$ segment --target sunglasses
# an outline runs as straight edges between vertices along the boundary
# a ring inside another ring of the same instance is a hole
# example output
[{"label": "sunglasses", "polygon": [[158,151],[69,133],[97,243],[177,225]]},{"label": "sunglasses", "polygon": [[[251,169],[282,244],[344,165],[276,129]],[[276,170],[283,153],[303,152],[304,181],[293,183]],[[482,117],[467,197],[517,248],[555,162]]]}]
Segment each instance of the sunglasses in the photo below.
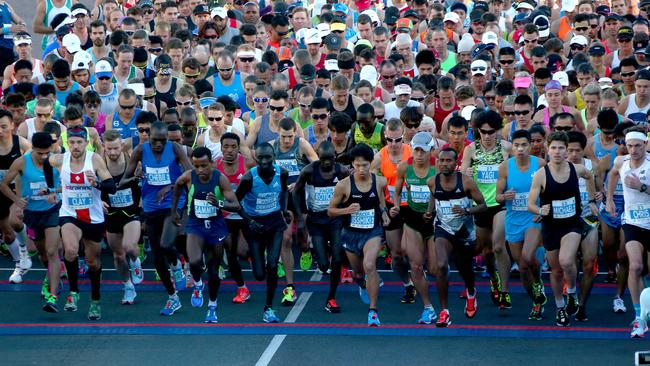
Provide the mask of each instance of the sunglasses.
[{"label": "sunglasses", "polygon": [[590,27],[593,29],[595,29],[599,27],[599,25],[597,24],[590,24]]},{"label": "sunglasses", "polygon": [[213,35],[203,35],[202,38],[205,39],[216,39],[218,36],[215,34],[211,34]]},{"label": "sunglasses", "polygon": [[257,97],[253,98],[253,100],[255,103],[265,103],[269,101],[269,98],[265,97],[259,98],[261,97]]},{"label": "sunglasses", "polygon": [[51,116],[51,114],[49,113],[44,113],[46,114],[40,113],[36,113],[36,116],[40,118],[50,118]]},{"label": "sunglasses", "polygon": [[104,76],[105,77],[98,77],[98,79],[104,81],[112,79],[110,78],[112,77],[108,77]]},{"label": "sunglasses", "polygon": [[184,106],[190,106],[192,104],[192,100],[183,102],[177,100],[175,101],[177,105]]},{"label": "sunglasses", "polygon": [[162,52],[163,49],[160,47],[156,47],[154,48],[150,48],[147,50],[151,53],[158,53]]},{"label": "sunglasses", "polygon": [[473,72],[480,71],[486,71],[486,67],[475,67],[471,68],[472,73]]},{"label": "sunglasses", "polygon": [[404,124],[405,128],[408,129],[414,129],[419,128],[419,124]]},{"label": "sunglasses", "polygon": [[519,110],[521,111],[517,111],[511,112],[515,115],[524,116],[529,114],[531,112],[528,110]]},{"label": "sunglasses", "polygon": [[134,109],[136,106],[136,104],[130,105],[129,106],[125,105],[119,104],[119,107],[122,109],[128,110],[130,109]]},{"label": "sunglasses", "polygon": [[393,79],[397,77],[396,73],[395,75],[382,75],[381,77],[384,79]]},{"label": "sunglasses", "polygon": [[619,38],[616,40],[620,43],[628,43],[632,41],[631,39],[626,39],[628,38],[621,39]]},{"label": "sunglasses", "polygon": [[516,114],[513,112],[506,111],[503,113],[507,116],[513,116]]},{"label": "sunglasses", "polygon": [[275,106],[269,105],[270,110],[273,111],[281,112],[282,111],[285,109],[285,106]]},{"label": "sunglasses", "polygon": [[184,73],[185,78],[188,79],[195,79],[199,77],[201,73],[191,74]]},{"label": "sunglasses", "polygon": [[137,130],[139,133],[143,133],[150,134],[150,128],[139,128]]},{"label": "sunglasses", "polygon": [[419,102],[423,102],[425,98],[426,97],[411,97],[410,99],[413,101]]},{"label": "sunglasses", "polygon": [[590,28],[588,27],[577,27],[573,29],[576,29],[574,30],[579,32],[586,31]]},{"label": "sunglasses", "polygon": [[484,96],[484,99],[487,101],[493,101],[497,98],[494,96]]},{"label": "sunglasses", "polygon": [[554,131],[563,132],[567,132],[572,130],[574,128],[571,126],[556,126],[555,128],[554,126]]},{"label": "sunglasses", "polygon": [[146,9],[148,10],[144,10],[143,12],[148,15],[154,14],[154,10],[152,9]]},{"label": "sunglasses", "polygon": [[573,50],[583,50],[587,47],[586,46],[577,44],[574,44],[570,46],[570,49]]},{"label": "sunglasses", "polygon": [[148,95],[143,96],[144,99],[147,100],[154,99],[156,95],[156,93],[152,93],[154,94]]},{"label": "sunglasses", "polygon": [[524,39],[524,43],[528,44],[537,43],[538,39],[534,39],[530,40]]},{"label": "sunglasses", "polygon": [[285,32],[277,32],[278,36],[283,37],[289,34],[289,32],[287,31]]},{"label": "sunglasses", "polygon": [[605,130],[601,129],[600,131],[605,135],[610,136],[615,134],[615,130],[611,129],[613,130]]},{"label": "sunglasses", "polygon": [[389,143],[398,143],[402,141],[403,139],[403,135],[402,137],[394,138],[392,138],[386,137],[386,141]]},{"label": "sunglasses", "polygon": [[306,109],[310,107],[310,105],[309,104],[305,104],[299,103],[299,107],[304,108]]},{"label": "sunglasses", "polygon": [[230,67],[228,68],[218,68],[218,70],[224,72],[228,72],[232,71],[234,67]]},{"label": "sunglasses", "polygon": [[621,77],[631,77],[635,75],[635,71],[634,73],[633,71],[631,72],[620,73]]},{"label": "sunglasses", "polygon": [[254,61],[254,57],[242,57],[238,59],[241,60],[239,61],[246,63],[252,63]]},{"label": "sunglasses", "polygon": [[311,114],[311,118],[314,120],[322,120],[327,119],[328,115],[325,113],[321,114]]},{"label": "sunglasses", "polygon": [[486,130],[482,129],[479,129],[479,132],[484,135],[492,135],[496,133],[498,131],[495,129]]},{"label": "sunglasses", "polygon": [[208,121],[213,122],[218,122],[223,120],[223,117],[207,117]]},{"label": "sunglasses", "polygon": [[499,63],[505,65],[509,65],[514,63],[514,60],[499,60]]}]

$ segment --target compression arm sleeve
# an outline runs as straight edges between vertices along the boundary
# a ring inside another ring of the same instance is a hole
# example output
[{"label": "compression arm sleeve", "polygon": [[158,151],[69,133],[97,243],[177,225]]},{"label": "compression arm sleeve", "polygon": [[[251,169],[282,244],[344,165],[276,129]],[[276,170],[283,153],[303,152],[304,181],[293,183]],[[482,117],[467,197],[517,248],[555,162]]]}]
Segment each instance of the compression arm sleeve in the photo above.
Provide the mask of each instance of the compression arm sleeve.
[{"label": "compression arm sleeve", "polygon": [[117,190],[117,188],[116,184],[113,179],[114,178],[109,178],[96,185],[95,189],[96,188],[102,192],[110,194],[114,194]]}]

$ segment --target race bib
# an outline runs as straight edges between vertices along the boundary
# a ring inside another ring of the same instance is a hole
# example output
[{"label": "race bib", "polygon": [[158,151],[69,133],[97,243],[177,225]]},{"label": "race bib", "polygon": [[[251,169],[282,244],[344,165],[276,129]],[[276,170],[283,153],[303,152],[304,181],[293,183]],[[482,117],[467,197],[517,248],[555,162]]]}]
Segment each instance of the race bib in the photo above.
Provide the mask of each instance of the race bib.
[{"label": "race bib", "polygon": [[626,202],[626,207],[628,211],[629,220],[626,221],[626,223],[637,225],[641,225],[646,226],[650,225],[650,204],[647,203],[631,204],[628,205]]},{"label": "race bib", "polygon": [[43,181],[44,182],[30,182],[30,185],[31,197],[28,197],[32,200],[45,200],[47,199],[47,195],[40,195],[39,193],[43,191],[44,190],[48,189],[47,183]]},{"label": "race bib", "polygon": [[518,193],[515,193],[515,196],[512,202],[512,206],[511,206],[513,211],[528,211],[528,200],[529,192],[522,192]]},{"label": "race bib", "polygon": [[265,215],[279,210],[279,193],[271,192],[265,192],[259,194],[256,199],[256,206],[255,211],[261,215]]},{"label": "race bib", "polygon": [[370,229],[374,228],[375,224],[375,209],[370,209],[368,210],[361,210],[351,215],[351,220],[350,225],[352,228],[363,229]]},{"label": "race bib", "polygon": [[93,198],[92,189],[84,190],[69,190],[67,194],[68,200],[68,205],[76,210],[83,209],[87,209],[91,207],[93,203]]},{"label": "race bib", "polygon": [[145,173],[146,175],[147,183],[153,186],[163,186],[171,184],[170,171],[168,166],[166,167],[146,167]]},{"label": "race bib", "polygon": [[479,165],[477,168],[477,182],[484,184],[496,184],[498,177],[498,165]]},{"label": "race bib", "polygon": [[194,208],[195,216],[200,219],[206,219],[211,218],[217,216],[217,208],[211,204],[206,200],[194,199]]},{"label": "race bib", "polygon": [[334,186],[330,187],[314,187],[314,203],[316,207],[323,207],[327,208],[333,196],[334,192]]},{"label": "race bib", "polygon": [[624,195],[623,190],[623,185],[621,181],[622,180],[621,178],[615,187],[614,193],[612,193],[616,196],[620,196],[622,197]]},{"label": "race bib", "polygon": [[458,214],[453,213],[452,209],[454,206],[458,206],[462,208],[466,208],[466,200],[462,199],[454,199],[446,201],[436,201],[436,205],[439,209],[438,216],[442,216],[441,219],[451,220],[458,217]]},{"label": "race bib", "polygon": [[428,203],[431,193],[429,187],[425,185],[411,185],[410,188],[411,201],[414,203]]},{"label": "race bib", "polygon": [[295,176],[299,175],[300,171],[298,164],[296,159],[279,159],[275,162],[282,168],[283,168],[288,171],[289,176]]},{"label": "race bib", "polygon": [[119,190],[114,194],[109,194],[109,203],[111,207],[115,208],[119,208],[128,207],[134,205],[133,197],[131,188],[126,188],[128,189]]},{"label": "race bib", "polygon": [[553,200],[552,202],[553,218],[558,219],[563,219],[571,217],[576,215],[576,204],[575,197],[573,197],[563,200]]},{"label": "race bib", "polygon": [[[388,200],[392,201],[394,197],[396,188],[395,186],[387,186],[389,194],[390,197],[387,197]],[[407,198],[407,192],[405,187],[403,187],[400,195],[402,204],[403,203],[406,202]]]}]

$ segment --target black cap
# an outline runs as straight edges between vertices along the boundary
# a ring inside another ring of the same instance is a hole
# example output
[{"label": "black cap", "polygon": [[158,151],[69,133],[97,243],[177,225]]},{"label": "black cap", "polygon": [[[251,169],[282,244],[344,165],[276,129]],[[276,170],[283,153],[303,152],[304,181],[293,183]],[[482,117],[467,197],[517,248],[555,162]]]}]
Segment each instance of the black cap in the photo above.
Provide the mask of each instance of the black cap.
[{"label": "black cap", "polygon": [[399,9],[393,6],[386,8],[385,13],[385,18],[384,22],[389,25],[395,24],[399,18],[400,14]]},{"label": "black cap", "polygon": [[597,7],[596,8],[596,13],[604,16],[608,16],[611,12],[611,10],[609,6],[605,5],[601,5]]},{"label": "black cap", "polygon": [[149,61],[148,60],[148,55],[147,51],[143,48],[134,48],[134,53],[133,62],[138,64]]},{"label": "black cap", "polygon": [[623,26],[619,28],[617,35],[617,39],[627,39],[631,40],[634,36],[634,32],[632,28],[628,26]]},{"label": "black cap", "polygon": [[316,70],[313,64],[305,64],[300,68],[299,73],[302,81],[310,81],[315,79],[316,75]]},{"label": "black cap", "polygon": [[406,18],[410,17],[414,17],[418,19],[419,19],[419,15],[416,10],[410,9],[404,13],[402,17]]},{"label": "black cap", "polygon": [[481,19],[484,13],[482,10],[475,9],[470,12],[470,18],[471,22],[479,22]]},{"label": "black cap", "polygon": [[339,37],[335,34],[329,34],[324,38],[323,43],[329,50],[333,51],[337,51],[341,49],[341,41]]},{"label": "black cap", "polygon": [[600,44],[594,44],[589,48],[588,53],[591,56],[601,56],[605,55],[606,51],[604,46]]},{"label": "black cap", "polygon": [[610,14],[606,16],[606,20],[604,21],[615,20],[620,21],[624,21],[624,18],[621,16],[615,13],[610,13]]},{"label": "black cap", "polygon": [[204,4],[199,4],[201,5],[197,5],[193,10],[193,14],[195,15],[204,14],[210,14],[210,10],[208,6]]},{"label": "black cap", "polygon": [[278,72],[282,72],[287,69],[293,66],[294,65],[292,61],[290,60],[280,60],[278,64]]},{"label": "black cap", "polygon": [[477,1],[473,3],[475,4],[474,5],[473,9],[479,9],[485,11],[483,12],[488,12],[489,10],[489,6],[487,2],[481,1]]}]

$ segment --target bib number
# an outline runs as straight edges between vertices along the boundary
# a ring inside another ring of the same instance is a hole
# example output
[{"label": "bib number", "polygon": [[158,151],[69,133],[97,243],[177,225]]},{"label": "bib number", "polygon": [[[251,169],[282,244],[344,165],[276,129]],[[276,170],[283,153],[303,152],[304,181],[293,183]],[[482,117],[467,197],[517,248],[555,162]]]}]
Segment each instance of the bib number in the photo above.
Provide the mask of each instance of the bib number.
[{"label": "bib number", "polygon": [[372,229],[375,225],[374,221],[375,215],[375,209],[370,209],[368,210],[361,210],[351,215],[351,219],[350,226],[354,228],[361,229]]},{"label": "bib number", "polygon": [[160,168],[152,167],[146,167],[146,173],[147,183],[153,186],[163,186],[171,184],[171,181],[169,167],[158,167]]},{"label": "bib number", "polygon": [[569,218],[576,215],[576,204],[575,197],[573,197],[563,200],[553,200],[552,202],[553,218],[558,219],[562,219]]},{"label": "bib number", "polygon": [[498,165],[479,165],[477,168],[477,182],[484,184],[496,184],[498,177]]},{"label": "bib number", "polygon": [[200,219],[206,219],[217,216],[217,208],[209,203],[207,200],[194,199],[194,208],[195,216]]},{"label": "bib number", "polygon": [[76,210],[83,209],[87,209],[91,207],[93,203],[93,199],[92,190],[84,190],[80,191],[69,191],[67,195],[68,199],[68,205]]},{"label": "bib number", "polygon": [[[388,199],[391,201],[393,200],[395,193],[396,187],[394,186],[387,186],[389,194],[389,195]],[[402,190],[400,195],[402,204],[403,203],[406,202],[407,198],[407,193],[405,187],[402,187]]]},{"label": "bib number", "polygon": [[128,189],[119,190],[114,194],[109,194],[109,202],[111,207],[115,208],[119,208],[128,207],[134,205],[133,197],[132,193],[131,188],[126,188]]},{"label": "bib number", "polygon": [[629,205],[629,223],[637,225],[644,225],[646,226],[650,224],[650,204],[633,204]]},{"label": "bib number", "polygon": [[430,191],[428,186],[424,185],[410,185],[410,191],[411,201],[414,203],[423,204],[429,202],[430,195]]},{"label": "bib number", "polygon": [[512,202],[512,206],[511,206],[513,211],[523,212],[528,210],[528,200],[529,192],[522,192],[520,193],[515,193],[515,196]]},{"label": "bib number", "polygon": [[45,200],[47,199],[47,195],[40,195],[40,193],[44,190],[48,189],[46,182],[30,182],[31,200]]},{"label": "bib number", "polygon": [[334,186],[330,187],[314,187],[314,202],[315,206],[320,207],[328,207],[334,193]]},{"label": "bib number", "polygon": [[275,162],[282,168],[283,168],[288,171],[288,175],[291,176],[295,176],[299,175],[300,171],[298,167],[298,164],[296,159],[280,159]]}]

